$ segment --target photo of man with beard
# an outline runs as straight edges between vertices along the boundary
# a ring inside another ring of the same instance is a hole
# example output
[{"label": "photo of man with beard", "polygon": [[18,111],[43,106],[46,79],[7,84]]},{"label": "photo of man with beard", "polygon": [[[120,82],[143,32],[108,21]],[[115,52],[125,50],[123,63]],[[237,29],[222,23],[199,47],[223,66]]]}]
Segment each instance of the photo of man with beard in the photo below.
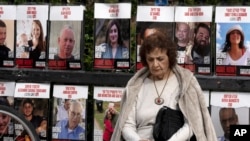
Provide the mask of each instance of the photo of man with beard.
[{"label": "photo of man with beard", "polygon": [[192,53],[189,56],[191,61],[195,64],[210,64],[210,46],[211,48],[210,41],[210,35],[211,35],[209,26],[207,24],[203,23],[199,23],[194,30],[194,44],[190,53]]}]

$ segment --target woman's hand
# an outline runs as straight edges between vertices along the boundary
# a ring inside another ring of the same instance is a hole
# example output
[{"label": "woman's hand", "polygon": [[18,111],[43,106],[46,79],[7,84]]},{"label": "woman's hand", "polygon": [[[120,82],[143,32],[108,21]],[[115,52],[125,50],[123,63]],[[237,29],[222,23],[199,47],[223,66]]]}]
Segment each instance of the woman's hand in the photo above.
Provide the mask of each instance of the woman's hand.
[{"label": "woman's hand", "polygon": [[32,48],[35,48],[33,50],[37,47],[39,42],[38,39],[34,39],[32,40],[33,44]]}]

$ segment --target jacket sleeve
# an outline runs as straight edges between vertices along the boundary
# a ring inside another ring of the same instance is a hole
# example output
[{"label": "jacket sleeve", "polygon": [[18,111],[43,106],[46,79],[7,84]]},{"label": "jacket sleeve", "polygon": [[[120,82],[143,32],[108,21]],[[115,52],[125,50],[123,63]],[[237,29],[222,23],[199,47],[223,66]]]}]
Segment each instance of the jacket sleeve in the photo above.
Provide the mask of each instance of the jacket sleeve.
[{"label": "jacket sleeve", "polygon": [[189,124],[192,129],[195,136],[198,141],[216,141],[217,139],[212,121],[208,109],[203,92],[195,76],[192,77],[194,78],[191,78],[190,82],[186,90],[182,95],[180,99],[179,104],[180,108],[187,120]]}]

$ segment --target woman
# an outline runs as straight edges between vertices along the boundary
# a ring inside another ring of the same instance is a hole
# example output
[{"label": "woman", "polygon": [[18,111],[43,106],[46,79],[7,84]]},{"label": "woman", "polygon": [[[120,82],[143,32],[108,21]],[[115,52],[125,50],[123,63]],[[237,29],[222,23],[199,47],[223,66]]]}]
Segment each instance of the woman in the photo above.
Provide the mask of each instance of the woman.
[{"label": "woman", "polygon": [[128,59],[129,57],[129,53],[128,48],[123,45],[123,42],[121,34],[120,26],[118,20],[110,20],[107,27],[106,37],[106,41],[104,45],[105,47],[105,52],[103,52],[102,57],[102,58],[109,59]]},{"label": "woman", "polygon": [[155,119],[158,112],[161,107],[166,106],[176,110],[180,110],[184,116],[185,124],[167,141],[184,141],[189,140],[192,136],[191,140],[204,141],[215,141],[217,138],[214,129],[206,104],[203,93],[197,81],[192,72],[177,65],[176,57],[177,55],[176,46],[171,39],[166,38],[165,34],[158,31],[146,37],[140,49],[140,53],[141,61],[144,67],[137,72],[129,81],[123,94],[121,105],[121,109],[119,117],[112,136],[112,141],[118,141],[124,139],[128,141],[153,141],[153,127],[155,123]]},{"label": "woman", "polygon": [[104,119],[104,130],[103,137],[103,141],[110,141],[112,134],[114,130],[113,126],[112,125],[112,115],[108,110]]},{"label": "woman", "polygon": [[226,34],[226,40],[224,44],[224,47],[222,51],[226,53],[226,58],[224,59],[222,64],[225,65],[239,65],[243,66],[246,65],[250,65],[248,62],[248,61],[250,57],[250,52],[244,45],[244,34],[240,25],[235,25],[231,27]]},{"label": "woman", "polygon": [[[40,56],[41,56],[41,52],[45,52],[46,48],[45,50],[45,46],[44,35],[42,25],[40,21],[38,20],[34,20],[32,23],[31,33],[31,37],[32,39],[28,41],[29,48],[25,51],[28,51],[29,53],[29,59],[31,59],[38,60]],[[45,55],[43,58],[40,58],[41,59],[45,59]]]}]

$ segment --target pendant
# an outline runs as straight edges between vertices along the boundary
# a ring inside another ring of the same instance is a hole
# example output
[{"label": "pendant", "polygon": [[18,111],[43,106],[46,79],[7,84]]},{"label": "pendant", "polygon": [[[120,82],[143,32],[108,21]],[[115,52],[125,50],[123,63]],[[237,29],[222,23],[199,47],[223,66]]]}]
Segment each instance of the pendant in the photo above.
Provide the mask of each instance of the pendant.
[{"label": "pendant", "polygon": [[162,105],[164,103],[164,99],[159,97],[157,98],[155,98],[154,102],[155,100],[155,104],[160,105]]}]

